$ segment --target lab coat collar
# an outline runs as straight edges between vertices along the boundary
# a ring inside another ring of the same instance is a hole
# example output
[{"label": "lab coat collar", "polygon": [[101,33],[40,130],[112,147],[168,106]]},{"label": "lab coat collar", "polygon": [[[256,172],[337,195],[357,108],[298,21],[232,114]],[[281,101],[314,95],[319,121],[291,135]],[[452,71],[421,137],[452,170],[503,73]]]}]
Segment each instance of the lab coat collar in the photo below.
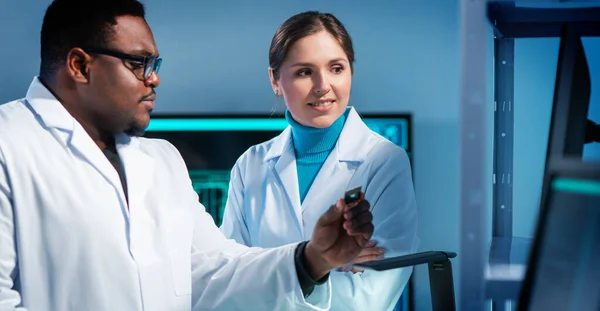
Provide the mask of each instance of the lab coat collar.
[{"label": "lab coat collar", "polygon": [[[284,189],[290,204],[297,219],[301,219],[302,212],[299,191],[295,153],[292,141],[292,133],[291,126],[288,126],[281,134],[274,139],[270,148],[264,158],[264,162],[271,166]],[[303,227],[300,222],[296,222],[296,227],[303,236]]]},{"label": "lab coat collar", "polygon": [[364,162],[369,151],[365,146],[365,141],[369,138],[371,131],[363,121],[354,108],[351,106],[346,109],[350,110],[347,117],[346,123],[337,142],[337,157],[340,162]]},{"label": "lab coat collar", "polygon": [[[70,114],[49,90],[36,77],[31,84],[27,93],[26,100],[42,122],[55,137],[61,143],[66,147],[70,147],[74,155],[82,158],[92,165],[113,185],[119,194],[124,207],[127,206],[120,179],[116,170],[81,125]],[[132,138],[125,134],[119,134],[115,136],[117,151],[124,165],[129,195],[129,203],[142,202],[145,194],[148,182],[152,180],[154,161],[152,157],[144,152],[139,147],[139,139]]]},{"label": "lab coat collar", "polygon": [[[25,98],[28,103],[39,117],[44,125],[49,128],[55,128],[67,131],[73,131],[74,127],[76,121],[57,99],[41,82],[38,77],[34,77],[34,78],[30,85]],[[62,136],[61,142],[66,145],[65,137]]]},{"label": "lab coat collar", "polygon": [[136,213],[136,209],[130,207],[142,206],[149,189],[150,183],[152,183],[155,166],[155,161],[153,157],[142,150],[139,145],[141,138],[131,137],[125,134],[119,134],[115,136],[117,151],[123,163],[128,187],[129,203],[131,213]]},{"label": "lab coat collar", "polygon": [[264,158],[264,163],[274,159],[280,158],[285,152],[289,151],[293,154],[295,154],[293,149],[292,134],[291,126],[287,126],[281,134],[274,138],[271,146],[266,154]]},{"label": "lab coat collar", "polygon": [[[281,134],[274,139],[272,144],[264,159],[265,163],[272,165],[286,193],[297,220],[296,225],[299,231],[304,237],[305,233],[301,219],[305,208],[315,205],[322,197],[329,193],[320,190],[331,185],[331,176],[337,176],[338,180],[350,180],[357,167],[365,161],[368,150],[364,146],[364,142],[369,139],[370,131],[353,107],[348,107],[349,110],[345,124],[332,153],[325,161],[308,192],[304,202],[300,201],[295,153],[292,140],[291,127],[287,127]],[[352,162],[356,165],[336,165],[342,162]],[[339,185],[340,189],[345,189],[347,185]]]},{"label": "lab coat collar", "polygon": [[[369,150],[363,147],[364,140],[370,135],[370,130],[362,120],[354,108],[350,105],[347,109],[349,110],[346,122],[334,149],[335,155],[340,162],[364,162]],[[289,150],[294,155],[290,125],[280,134],[276,137],[264,158],[265,162],[275,159],[280,158],[283,154]]]}]

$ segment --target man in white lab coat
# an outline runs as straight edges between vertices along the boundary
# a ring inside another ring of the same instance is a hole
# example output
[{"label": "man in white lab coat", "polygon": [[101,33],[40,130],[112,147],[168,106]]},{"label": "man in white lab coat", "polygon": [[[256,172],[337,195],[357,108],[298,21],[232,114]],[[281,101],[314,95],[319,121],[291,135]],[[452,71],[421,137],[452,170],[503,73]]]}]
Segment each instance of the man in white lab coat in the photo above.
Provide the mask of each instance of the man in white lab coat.
[{"label": "man in white lab coat", "polygon": [[0,106],[0,310],[60,311],[141,310],[326,310],[330,303],[329,271],[352,260],[372,236],[373,228],[368,202],[363,200],[351,209],[339,200],[320,218],[309,241],[271,249],[247,248],[224,238],[202,206],[192,188],[185,165],[177,150],[168,142],[137,137],[147,126],[156,95],[154,90],[160,83],[158,72],[161,62],[151,31],[144,19],[144,7],[135,0],[55,0],[47,10],[41,32],[41,70],[29,87],[26,97]]}]

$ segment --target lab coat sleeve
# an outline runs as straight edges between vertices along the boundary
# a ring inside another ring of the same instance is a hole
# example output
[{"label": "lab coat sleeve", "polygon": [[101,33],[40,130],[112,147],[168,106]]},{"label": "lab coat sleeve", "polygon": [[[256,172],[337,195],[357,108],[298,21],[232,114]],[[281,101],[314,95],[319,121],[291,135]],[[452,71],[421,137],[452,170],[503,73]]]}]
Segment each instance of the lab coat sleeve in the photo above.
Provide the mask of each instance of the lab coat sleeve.
[{"label": "lab coat sleeve", "polygon": [[[416,253],[419,241],[417,237],[417,211],[410,166],[406,152],[402,150],[384,160],[384,164],[376,168],[377,171],[369,173],[373,177],[366,186],[365,198],[371,202],[371,210],[374,217],[373,221],[375,229],[372,239],[378,241],[378,246],[386,249],[385,258]],[[332,304],[341,310],[392,310],[398,300],[408,281],[412,272],[412,267],[379,272],[371,270],[367,270],[358,273],[333,271],[331,275],[331,281],[335,299]]]},{"label": "lab coat sleeve", "polygon": [[11,194],[5,160],[0,149],[0,251],[0,310],[5,311],[11,311],[15,310],[22,311],[26,310],[17,306],[21,306],[21,298],[19,293],[13,289],[14,284],[13,280],[17,271],[17,258],[15,240],[15,234],[13,218],[13,208],[11,200]]},{"label": "lab coat sleeve", "polygon": [[170,159],[179,163],[175,169],[182,186],[186,189],[184,201],[189,203],[193,225],[192,243],[191,247],[192,309],[196,311],[213,310],[319,310],[328,310],[331,302],[331,286],[329,281],[321,285],[316,286],[313,292],[308,298],[304,298],[296,272],[294,258],[295,250],[299,243],[295,243],[272,249],[250,248],[225,237],[217,227],[212,218],[198,202],[198,196],[194,191],[183,160],[176,149],[169,144],[176,154]]},{"label": "lab coat sleeve", "polygon": [[[225,238],[214,224],[210,226],[212,220],[206,213],[195,213],[196,224],[200,226],[195,233],[192,257],[192,294],[193,310],[329,310],[331,302],[331,286],[329,281],[322,285],[317,285],[312,293],[308,298],[304,298],[295,268],[294,253],[298,244],[295,243],[272,249],[248,248]],[[218,248],[206,249],[199,240],[208,238],[220,245]]]},{"label": "lab coat sleeve", "polygon": [[228,196],[222,222],[220,229],[224,236],[244,245],[251,245],[250,236],[246,222],[244,218],[244,214],[242,210],[243,206],[243,192],[244,186],[239,164],[236,163],[231,172],[228,192]]}]

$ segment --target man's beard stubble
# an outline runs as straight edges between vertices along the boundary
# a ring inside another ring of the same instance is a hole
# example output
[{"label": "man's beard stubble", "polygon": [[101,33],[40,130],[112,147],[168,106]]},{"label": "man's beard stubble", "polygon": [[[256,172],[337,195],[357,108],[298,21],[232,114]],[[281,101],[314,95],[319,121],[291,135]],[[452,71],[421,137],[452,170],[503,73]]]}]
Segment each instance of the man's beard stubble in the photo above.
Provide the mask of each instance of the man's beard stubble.
[{"label": "man's beard stubble", "polygon": [[[142,125],[137,122],[137,120],[133,120],[129,126],[124,132],[127,135],[131,137],[140,137],[144,135],[149,124],[145,125]],[[147,113],[151,116],[152,112],[151,110]]]}]

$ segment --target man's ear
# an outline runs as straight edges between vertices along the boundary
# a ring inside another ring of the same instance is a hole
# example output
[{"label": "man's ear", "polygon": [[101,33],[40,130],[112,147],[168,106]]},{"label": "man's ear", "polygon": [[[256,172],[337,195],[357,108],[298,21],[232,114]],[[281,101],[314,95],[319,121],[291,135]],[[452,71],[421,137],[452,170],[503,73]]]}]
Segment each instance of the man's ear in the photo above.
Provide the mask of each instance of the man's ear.
[{"label": "man's ear", "polygon": [[67,55],[66,67],[68,75],[77,83],[81,83],[85,84],[89,82],[89,74],[90,64],[92,59],[90,55],[86,53],[80,48],[72,48]]}]

